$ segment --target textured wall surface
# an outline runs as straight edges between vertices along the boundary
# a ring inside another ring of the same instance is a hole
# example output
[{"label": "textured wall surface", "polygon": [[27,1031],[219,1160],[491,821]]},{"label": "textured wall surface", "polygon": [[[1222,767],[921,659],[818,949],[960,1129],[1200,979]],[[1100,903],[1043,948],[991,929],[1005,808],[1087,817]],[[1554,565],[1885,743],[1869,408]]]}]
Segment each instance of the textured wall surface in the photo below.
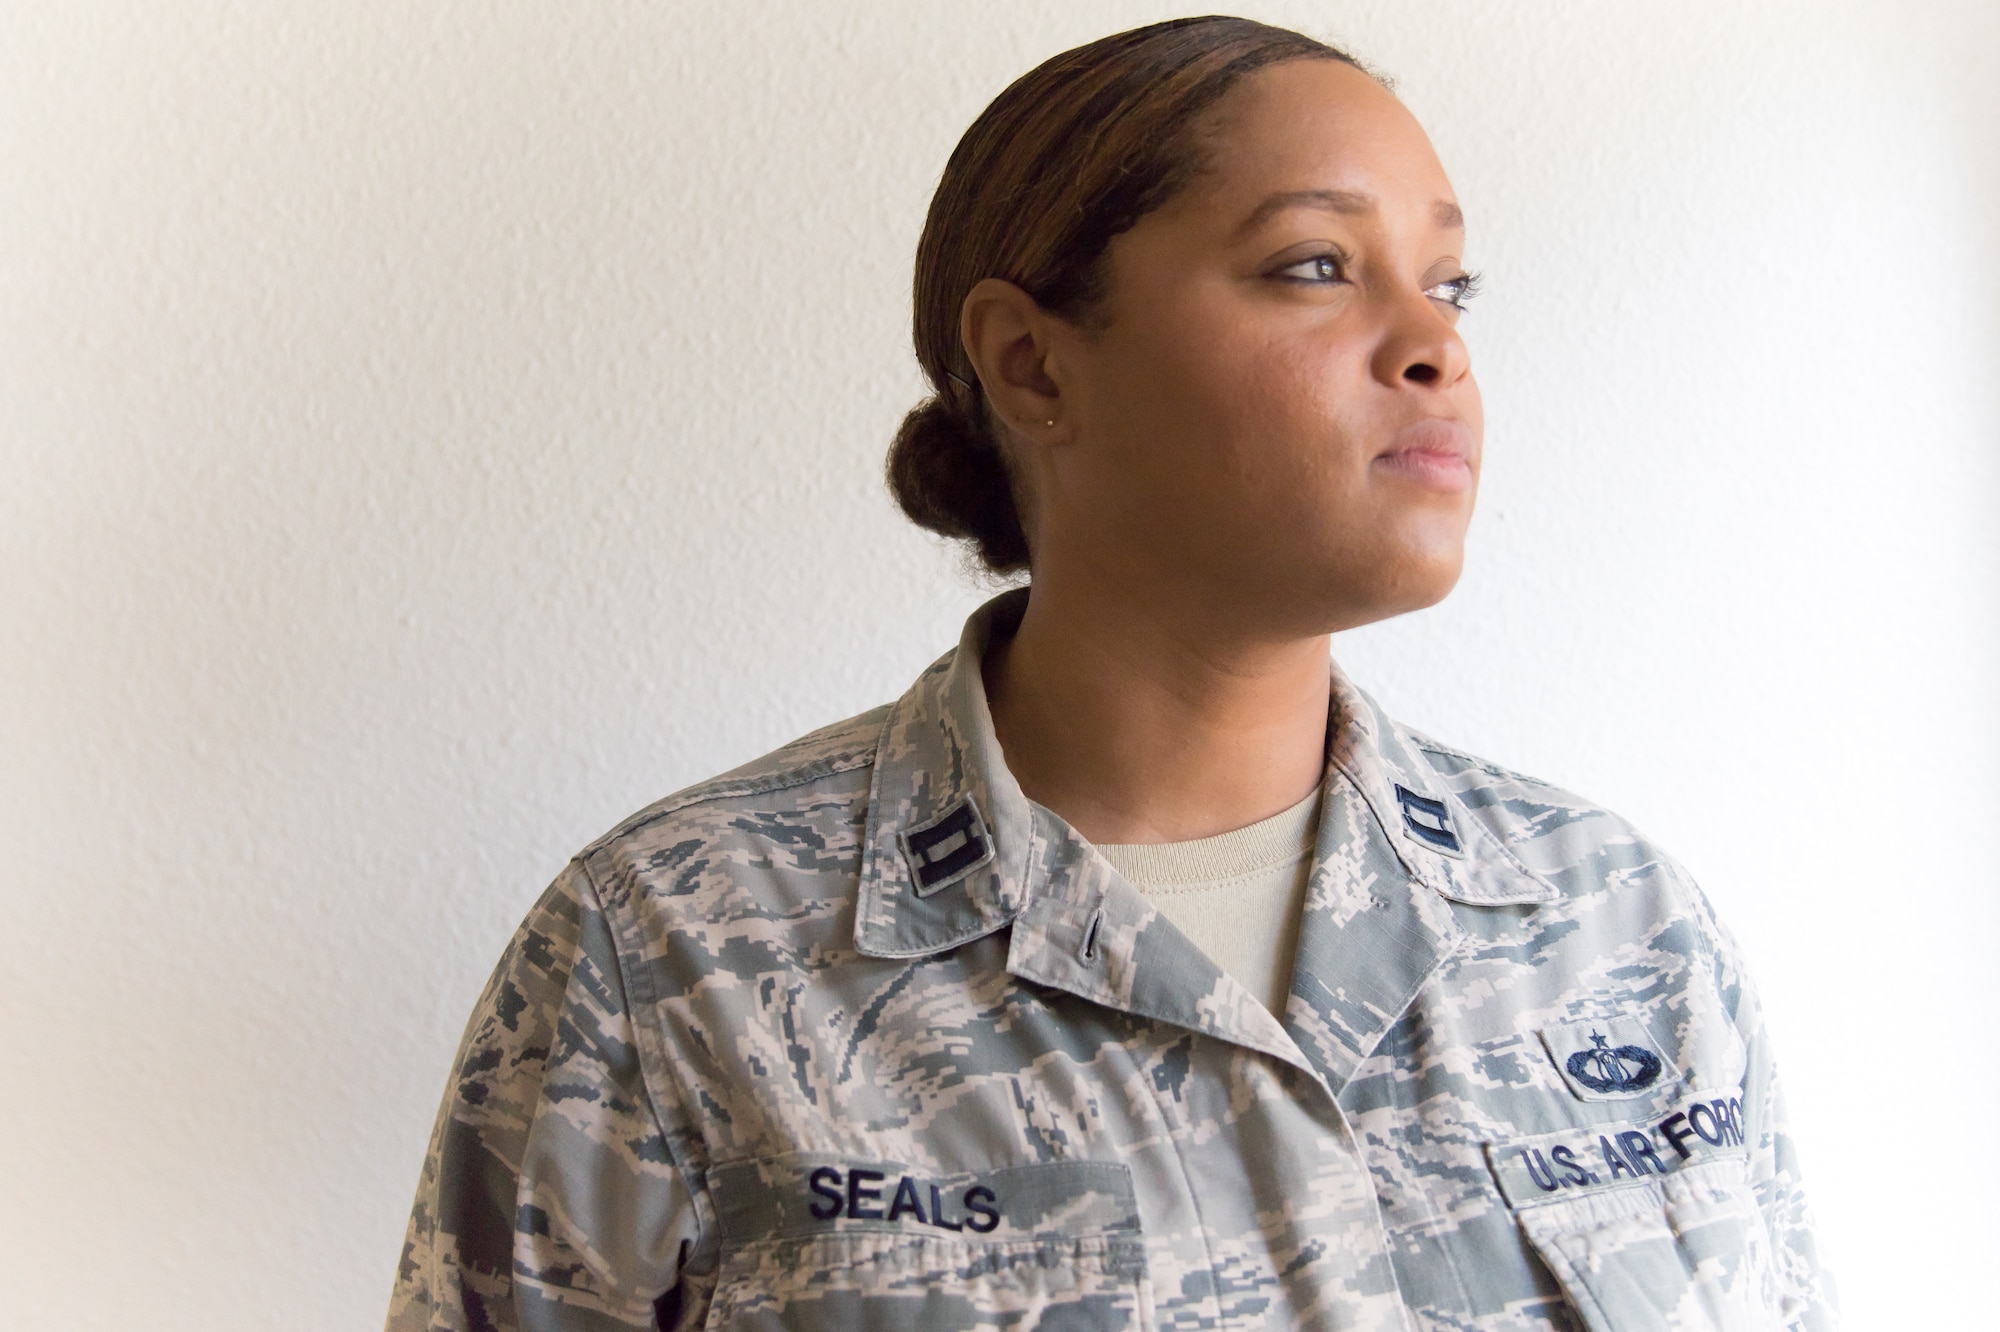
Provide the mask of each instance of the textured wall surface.
[{"label": "textured wall surface", "polygon": [[[909,262],[929,191],[959,130],[1010,77],[1066,45],[1175,11],[1144,3],[465,2],[0,3],[0,990],[0,1324],[10,1329],[356,1329],[379,1321],[423,1144],[462,1020],[510,927],[568,854],[633,807],[900,691],[982,595],[946,551],[897,520],[876,479],[884,444],[918,388],[905,330]],[[1410,723],[1613,804],[1679,851],[1733,922],[1761,973],[1852,1326],[1975,1326],[1990,1317],[1984,1259],[2000,1241],[1978,1173],[1994,1098],[2000,680],[2000,96],[1989,73],[2000,25],[1991,1],[1314,3],[1249,8],[1349,44],[1395,77],[1454,172],[1490,290],[1465,323],[1490,406],[1487,477],[1468,578],[1445,607],[1343,640],[1348,669]]]}]

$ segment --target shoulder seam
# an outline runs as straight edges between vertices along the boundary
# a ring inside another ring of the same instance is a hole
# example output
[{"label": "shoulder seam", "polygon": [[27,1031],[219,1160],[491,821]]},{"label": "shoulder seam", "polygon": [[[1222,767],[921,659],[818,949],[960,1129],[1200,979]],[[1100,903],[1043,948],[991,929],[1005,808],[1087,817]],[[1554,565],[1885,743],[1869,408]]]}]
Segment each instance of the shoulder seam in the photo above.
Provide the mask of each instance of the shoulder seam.
[{"label": "shoulder seam", "polygon": [[[694,1247],[699,1253],[708,1238],[708,1215],[699,1200],[706,1187],[706,1172],[687,1164],[674,1149],[674,1136],[660,1115],[660,1092],[646,1058],[646,1035],[639,1005],[631,1001],[638,998],[650,1013],[660,1006],[660,998],[642,969],[634,974],[626,961],[626,951],[635,942],[626,937],[627,921],[615,912],[583,856],[571,860],[612,936],[612,966],[618,967],[618,982],[626,994],[626,1022],[632,1023],[632,1045],[638,1057],[640,1089],[646,1094],[646,1109],[674,1168],[694,1207]],[[674,1097],[676,1108],[686,1119],[686,1099],[669,1079],[665,1090]]]},{"label": "shoulder seam", "polygon": [[1420,751],[1441,756],[1459,759],[1488,774],[1556,790],[1566,789],[1557,784],[1530,774],[1515,770],[1447,744],[1427,738],[1419,739],[1413,736],[1412,742]]},{"label": "shoulder seam", "polygon": [[[627,1021],[632,1024],[634,1049],[638,1057],[640,1085],[647,1103],[647,1111],[673,1166],[688,1191],[695,1222],[697,1252],[707,1238],[708,1222],[698,1199],[702,1190],[696,1175],[680,1157],[659,1108],[660,1089],[655,1086],[644,1053],[644,1037],[640,1030],[642,1020],[638,1005],[632,1002],[635,995],[635,978],[628,969],[627,948],[631,941],[624,937],[624,920],[613,911],[584,856],[579,855],[570,862],[591,898],[591,905],[604,919],[613,944],[612,960],[623,995]],[[657,1008],[658,1000],[649,983],[641,998],[649,1008]],[[685,1104],[676,1096],[679,1110],[685,1116]]]},{"label": "shoulder seam", "polygon": [[610,843],[640,830],[660,820],[694,807],[711,802],[790,789],[824,778],[872,766],[876,759],[873,748],[866,752],[838,760],[821,760],[797,769],[788,769],[765,778],[740,781],[722,786],[704,783],[690,789],[679,798],[668,797],[666,802],[630,817],[613,828],[580,853],[580,858],[592,855]]}]

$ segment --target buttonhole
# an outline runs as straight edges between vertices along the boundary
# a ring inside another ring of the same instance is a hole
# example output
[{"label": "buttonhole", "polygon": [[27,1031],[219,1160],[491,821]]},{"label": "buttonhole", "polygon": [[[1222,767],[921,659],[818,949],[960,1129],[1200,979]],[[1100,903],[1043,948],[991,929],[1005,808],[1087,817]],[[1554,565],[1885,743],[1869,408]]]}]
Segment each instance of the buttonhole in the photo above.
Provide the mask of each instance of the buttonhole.
[{"label": "buttonhole", "polygon": [[1102,922],[1103,912],[1100,910],[1093,913],[1086,927],[1079,953],[1080,958],[1087,963],[1094,963],[1097,959],[1097,942],[1099,930]]}]

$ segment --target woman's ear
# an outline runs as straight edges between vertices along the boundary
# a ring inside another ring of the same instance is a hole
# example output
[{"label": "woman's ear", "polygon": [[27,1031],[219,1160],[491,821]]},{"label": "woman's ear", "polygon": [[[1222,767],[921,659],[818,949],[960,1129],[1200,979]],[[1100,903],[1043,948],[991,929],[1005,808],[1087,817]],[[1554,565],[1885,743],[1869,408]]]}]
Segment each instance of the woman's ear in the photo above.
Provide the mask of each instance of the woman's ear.
[{"label": "woman's ear", "polygon": [[1012,283],[989,277],[978,282],[968,294],[961,308],[961,339],[987,400],[1001,422],[1026,441],[1046,443],[1062,423],[1061,387],[1051,356],[1055,320],[1027,292]]}]

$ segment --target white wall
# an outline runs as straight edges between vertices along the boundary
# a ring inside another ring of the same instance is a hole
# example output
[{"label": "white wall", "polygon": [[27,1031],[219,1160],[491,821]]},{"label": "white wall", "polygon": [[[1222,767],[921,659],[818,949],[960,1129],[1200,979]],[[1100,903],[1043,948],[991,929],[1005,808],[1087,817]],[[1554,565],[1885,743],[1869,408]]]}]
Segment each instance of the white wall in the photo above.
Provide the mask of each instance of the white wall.
[{"label": "white wall", "polygon": [[[369,1327],[380,1318],[423,1145],[459,1026],[513,922],[569,853],[632,807],[899,691],[983,593],[893,514],[876,478],[886,439],[919,387],[905,339],[909,261],[930,188],[959,130],[1009,78],[1059,48],[1173,11],[1147,3],[345,3],[14,0],[0,10],[0,901],[10,924],[0,956],[0,1323],[11,1329]],[[1348,667],[1411,722],[1613,804],[1661,837],[1705,880],[1760,967],[1852,1326],[1970,1326],[1990,1318],[1986,1127],[1993,1106],[1999,621],[2000,100],[1989,72],[2000,29],[1991,2],[1317,3],[1250,8],[1348,43],[1395,76],[1455,173],[1491,292],[1466,322],[1490,403],[1489,471],[1469,577],[1445,608],[1344,641]]]}]

